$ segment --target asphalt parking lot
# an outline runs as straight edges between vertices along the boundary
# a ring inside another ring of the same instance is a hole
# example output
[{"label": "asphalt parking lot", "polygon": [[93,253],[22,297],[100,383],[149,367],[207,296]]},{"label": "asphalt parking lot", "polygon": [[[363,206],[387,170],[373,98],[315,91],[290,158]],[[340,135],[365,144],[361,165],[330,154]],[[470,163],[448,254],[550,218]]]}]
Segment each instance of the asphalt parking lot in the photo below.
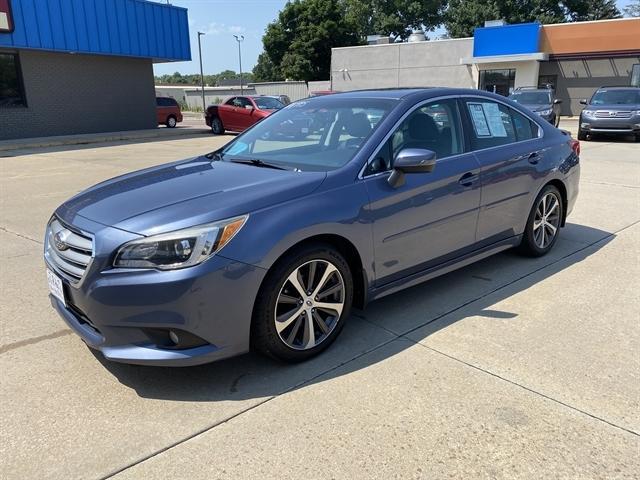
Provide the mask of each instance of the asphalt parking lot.
[{"label": "asphalt parking lot", "polygon": [[174,369],[108,364],[76,338],[49,305],[42,255],[42,238],[46,222],[57,205],[80,190],[114,175],[212,150],[229,138],[200,135],[138,143],[115,143],[6,152],[0,160],[0,275],[2,282],[0,357],[0,477],[11,479],[46,478],[236,478],[240,479],[293,478],[462,478],[512,479],[519,478],[639,478],[640,456],[640,144],[627,141],[582,142],[582,179],[579,200],[553,252],[541,259],[527,259],[508,252],[376,302],[354,315],[334,346],[318,358],[300,365],[283,365],[255,354],[195,368]]}]

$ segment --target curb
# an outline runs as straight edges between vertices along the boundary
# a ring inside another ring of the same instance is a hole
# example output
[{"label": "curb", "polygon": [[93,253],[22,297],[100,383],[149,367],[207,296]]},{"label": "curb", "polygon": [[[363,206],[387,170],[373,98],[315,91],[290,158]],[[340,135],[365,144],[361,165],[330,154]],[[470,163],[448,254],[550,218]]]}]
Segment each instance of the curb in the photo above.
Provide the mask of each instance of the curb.
[{"label": "curb", "polygon": [[179,127],[174,129],[161,128],[149,130],[143,130],[101,133],[97,134],[87,134],[63,136],[45,137],[0,141],[0,152],[15,150],[41,148],[74,145],[80,145],[130,140],[163,139],[170,139],[183,136],[204,134],[210,132],[204,129]]}]

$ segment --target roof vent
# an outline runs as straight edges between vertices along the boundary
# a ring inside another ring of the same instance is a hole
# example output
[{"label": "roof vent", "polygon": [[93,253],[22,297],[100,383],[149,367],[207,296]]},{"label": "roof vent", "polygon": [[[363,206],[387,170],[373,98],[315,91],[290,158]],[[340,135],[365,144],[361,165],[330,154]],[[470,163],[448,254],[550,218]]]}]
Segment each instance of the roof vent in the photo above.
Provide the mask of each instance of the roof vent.
[{"label": "roof vent", "polygon": [[408,41],[410,43],[422,42],[426,41],[426,37],[424,31],[422,30],[414,30],[412,34],[409,36]]},{"label": "roof vent", "polygon": [[507,22],[503,19],[498,19],[494,20],[487,20],[484,22],[484,26],[487,27],[496,27],[503,26],[507,25]]},{"label": "roof vent", "polygon": [[368,35],[367,38],[367,43],[368,45],[389,44],[390,42],[390,38],[387,34],[387,36],[379,35]]}]

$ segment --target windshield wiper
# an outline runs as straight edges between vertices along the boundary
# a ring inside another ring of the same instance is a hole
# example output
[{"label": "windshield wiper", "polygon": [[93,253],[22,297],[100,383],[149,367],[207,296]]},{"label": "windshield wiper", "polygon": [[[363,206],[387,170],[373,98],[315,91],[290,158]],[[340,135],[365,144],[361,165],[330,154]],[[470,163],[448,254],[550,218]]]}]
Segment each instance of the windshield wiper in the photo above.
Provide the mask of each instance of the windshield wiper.
[{"label": "windshield wiper", "polygon": [[234,159],[229,161],[235,163],[239,163],[257,166],[257,167],[277,169],[280,170],[288,170],[287,168],[282,166],[266,162],[262,160],[249,158],[250,159]]}]

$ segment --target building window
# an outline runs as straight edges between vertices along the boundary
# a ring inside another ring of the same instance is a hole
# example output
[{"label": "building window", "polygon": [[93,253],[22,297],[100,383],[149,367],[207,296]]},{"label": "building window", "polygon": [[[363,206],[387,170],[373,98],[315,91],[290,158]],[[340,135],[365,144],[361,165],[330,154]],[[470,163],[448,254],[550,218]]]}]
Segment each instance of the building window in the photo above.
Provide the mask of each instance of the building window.
[{"label": "building window", "polygon": [[513,91],[515,83],[515,79],[516,69],[505,69],[503,70],[481,70],[479,77],[479,89],[499,94],[504,96],[508,96]]},{"label": "building window", "polygon": [[550,86],[555,90],[557,90],[557,75],[540,75],[539,77],[538,84],[538,88],[548,88],[548,86]]},{"label": "building window", "polygon": [[634,64],[632,68],[631,79],[631,86],[638,87],[640,87],[640,64]]},{"label": "building window", "polygon": [[0,107],[26,106],[26,102],[22,80],[18,56],[15,54],[0,53]]}]

